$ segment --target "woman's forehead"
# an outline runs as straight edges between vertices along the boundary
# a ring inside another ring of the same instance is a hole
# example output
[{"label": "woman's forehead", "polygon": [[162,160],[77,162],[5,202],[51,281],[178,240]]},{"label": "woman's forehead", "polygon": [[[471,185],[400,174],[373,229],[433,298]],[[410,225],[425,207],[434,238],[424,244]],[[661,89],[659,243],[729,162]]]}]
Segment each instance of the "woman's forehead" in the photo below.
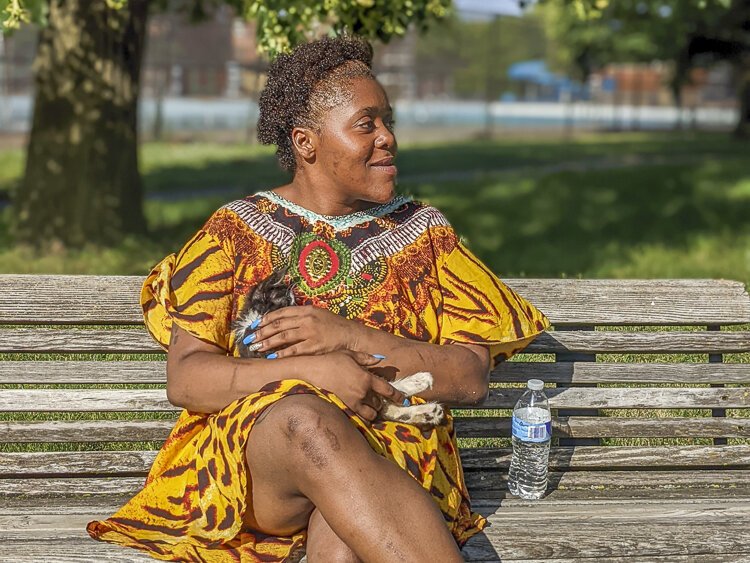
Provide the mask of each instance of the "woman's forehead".
[{"label": "woman's forehead", "polygon": [[364,114],[390,112],[391,108],[386,92],[383,88],[376,80],[368,78],[360,78],[354,80],[348,85],[350,94],[347,103],[338,106],[339,109],[348,113],[360,113]]}]

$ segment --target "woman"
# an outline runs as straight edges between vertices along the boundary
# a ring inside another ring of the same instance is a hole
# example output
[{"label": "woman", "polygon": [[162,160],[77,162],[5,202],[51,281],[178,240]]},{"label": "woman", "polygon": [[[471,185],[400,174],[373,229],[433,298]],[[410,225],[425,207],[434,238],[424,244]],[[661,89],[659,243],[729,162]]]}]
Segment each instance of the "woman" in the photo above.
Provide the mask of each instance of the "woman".
[{"label": "woman", "polygon": [[[371,50],[366,43],[346,37],[309,43],[274,61],[260,103],[259,139],[278,146],[279,163],[294,175],[289,184],[228,204],[217,211],[177,256],[171,255],[154,268],[144,285],[142,299],[148,331],[168,350],[167,392],[170,402],[185,409],[153,465],[143,490],[109,520],[88,524],[93,538],[142,549],[159,559],[197,561],[286,561],[297,557],[306,542],[308,561],[432,561],[438,553],[441,562],[462,561],[459,546],[485,526],[485,519],[471,512],[450,419],[432,430],[375,419],[383,399],[400,402],[405,398],[386,381],[426,370],[434,374],[434,389],[411,401],[436,400],[448,405],[480,405],[487,395],[490,361],[504,359],[521,349],[549,325],[545,316],[495,278],[460,242],[440,211],[395,194],[397,149],[390,103],[371,71]],[[288,266],[299,304],[266,315],[249,338],[266,358],[239,359],[231,326],[249,291],[278,268]]]}]

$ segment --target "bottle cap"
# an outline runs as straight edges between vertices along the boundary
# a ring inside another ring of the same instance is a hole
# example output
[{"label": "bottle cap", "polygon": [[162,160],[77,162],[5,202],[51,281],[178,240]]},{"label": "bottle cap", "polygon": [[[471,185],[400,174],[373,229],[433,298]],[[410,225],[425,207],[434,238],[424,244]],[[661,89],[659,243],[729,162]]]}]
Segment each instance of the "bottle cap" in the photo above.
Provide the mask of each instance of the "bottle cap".
[{"label": "bottle cap", "polygon": [[532,390],[539,391],[543,389],[544,387],[544,383],[542,380],[536,379],[530,379],[527,383],[527,387]]}]

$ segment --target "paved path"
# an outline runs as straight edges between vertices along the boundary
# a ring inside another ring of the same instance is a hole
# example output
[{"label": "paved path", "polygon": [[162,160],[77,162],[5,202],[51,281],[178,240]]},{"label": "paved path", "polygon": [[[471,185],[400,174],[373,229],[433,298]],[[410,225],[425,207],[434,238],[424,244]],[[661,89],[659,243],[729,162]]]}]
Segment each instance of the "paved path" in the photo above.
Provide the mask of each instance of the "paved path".
[{"label": "paved path", "polygon": [[[580,172],[591,170],[614,170],[637,166],[653,166],[683,164],[691,164],[696,162],[696,155],[654,155],[634,153],[600,158],[589,157],[579,160],[541,165],[529,165],[479,169],[447,171],[434,173],[408,174],[399,176],[399,184],[408,185],[427,183],[439,183],[482,180],[509,175],[541,175],[567,171]],[[152,201],[178,201],[210,196],[227,199],[267,189],[268,185],[247,185],[245,186],[215,186],[196,189],[179,189],[145,194],[146,199]],[[0,209],[9,205],[8,195],[0,191]],[[710,156],[702,153],[701,157]]]}]

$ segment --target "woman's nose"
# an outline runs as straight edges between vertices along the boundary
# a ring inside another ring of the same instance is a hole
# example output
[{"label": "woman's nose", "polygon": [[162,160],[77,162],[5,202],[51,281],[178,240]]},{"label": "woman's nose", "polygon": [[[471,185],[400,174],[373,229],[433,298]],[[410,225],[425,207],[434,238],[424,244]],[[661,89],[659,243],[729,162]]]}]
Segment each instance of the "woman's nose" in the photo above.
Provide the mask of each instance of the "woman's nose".
[{"label": "woman's nose", "polygon": [[387,127],[384,124],[381,128],[379,136],[375,139],[375,145],[379,148],[391,148],[395,146],[396,142],[394,133]]}]

